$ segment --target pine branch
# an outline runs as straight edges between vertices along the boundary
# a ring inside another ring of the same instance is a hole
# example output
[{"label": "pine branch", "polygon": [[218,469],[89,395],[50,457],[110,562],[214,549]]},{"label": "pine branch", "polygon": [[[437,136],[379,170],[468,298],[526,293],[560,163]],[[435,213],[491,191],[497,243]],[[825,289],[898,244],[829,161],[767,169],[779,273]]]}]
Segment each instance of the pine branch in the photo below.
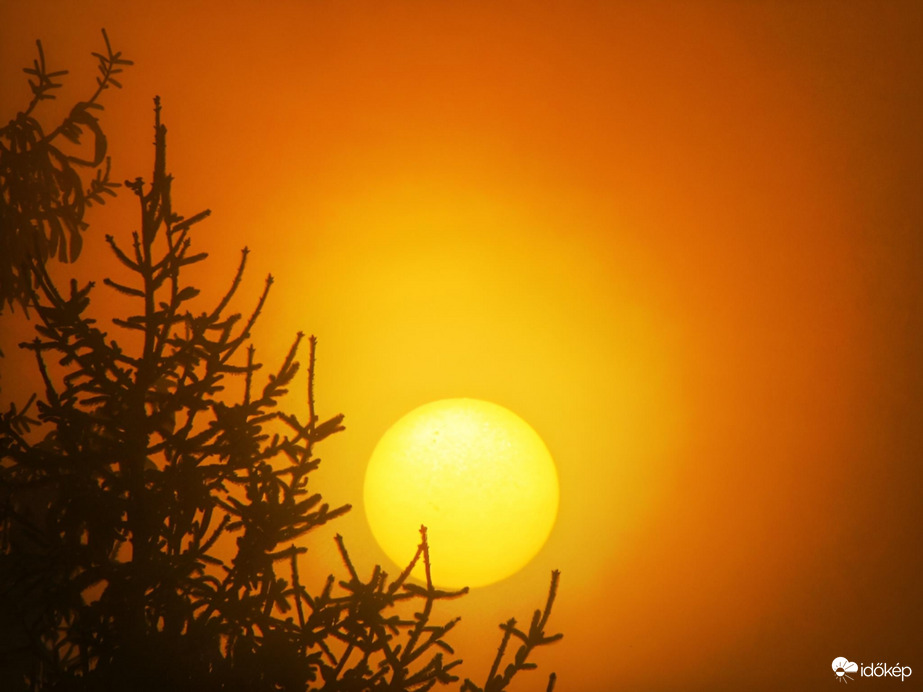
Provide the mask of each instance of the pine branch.
[{"label": "pine branch", "polygon": [[[503,635],[483,688],[467,678],[462,685],[462,692],[499,692],[506,689],[516,674],[521,671],[535,669],[536,665],[527,660],[535,648],[554,643],[562,638],[562,634],[546,635],[544,629],[550,616],[554,601],[556,597],[560,575],[559,570],[553,570],[549,590],[544,609],[535,611],[527,634],[516,627],[517,622],[513,618],[500,625]],[[509,645],[514,637],[522,642],[514,657],[513,662],[507,665],[502,673],[499,672]],[[552,673],[549,680],[547,691],[553,690],[556,680],[556,675]]]}]

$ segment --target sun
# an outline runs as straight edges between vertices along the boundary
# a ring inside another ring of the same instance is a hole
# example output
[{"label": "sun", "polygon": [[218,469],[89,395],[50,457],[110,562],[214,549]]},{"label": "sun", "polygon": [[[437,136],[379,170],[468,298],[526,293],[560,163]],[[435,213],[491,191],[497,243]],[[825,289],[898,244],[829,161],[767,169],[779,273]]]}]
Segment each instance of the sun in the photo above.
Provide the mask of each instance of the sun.
[{"label": "sun", "polygon": [[[540,437],[526,422],[502,406],[481,400],[460,398],[436,401],[416,408],[397,421],[382,437],[369,460],[364,487],[365,511],[374,536],[388,557],[401,567],[407,566],[417,547],[421,524],[428,528],[433,582],[442,587],[482,586],[502,580],[523,568],[544,544],[555,522],[559,498],[557,475],[553,459]],[[413,574],[422,577],[422,567]]]}]

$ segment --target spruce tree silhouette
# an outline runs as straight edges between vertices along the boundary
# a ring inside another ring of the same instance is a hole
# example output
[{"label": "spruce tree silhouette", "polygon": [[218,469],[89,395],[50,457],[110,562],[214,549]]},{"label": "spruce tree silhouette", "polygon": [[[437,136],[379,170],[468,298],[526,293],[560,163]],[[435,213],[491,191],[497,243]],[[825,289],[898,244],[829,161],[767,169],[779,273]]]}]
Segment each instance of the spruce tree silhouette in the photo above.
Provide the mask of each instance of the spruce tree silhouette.
[{"label": "spruce tree silhouette", "polygon": [[[59,79],[67,74],[67,70],[51,71],[47,68],[41,42],[37,40],[38,56],[31,67],[23,69],[29,76],[32,99],[26,108],[0,130],[0,258],[0,314],[6,306],[25,305],[32,285],[33,267],[55,257],[64,262],[73,262],[82,251],[85,209],[95,203],[103,204],[107,195],[113,195],[116,185],[109,180],[110,161],[107,155],[107,140],[94,112],[104,109],[100,102],[103,92],[112,87],[122,88],[118,76],[130,62],[113,50],[104,30],[105,53],[93,53],[99,64],[95,90],[86,101],[78,102],[58,126],[46,135],[36,112],[39,104],[55,98],[54,91],[62,86]],[[92,135],[91,154],[85,158],[74,151],[87,131]],[[80,173],[81,169],[96,174],[85,184]],[[65,140],[66,151],[59,146],[59,136]]]},{"label": "spruce tree silhouette", "polygon": [[[307,338],[307,419],[281,409],[280,400],[296,380],[303,337],[299,332],[281,365],[263,381],[250,335],[272,285],[271,275],[248,315],[230,311],[247,262],[246,247],[226,293],[209,309],[198,308],[199,290],[187,282],[187,268],[204,261],[206,253],[192,251],[192,228],[208,216],[207,210],[187,218],[173,211],[160,103],[155,99],[154,169],[149,185],[139,178],[125,184],[138,200],[140,225],[127,248],[112,236],[105,237],[116,261],[131,278],[102,282],[134,302],[134,313],[111,320],[122,342],[103,329],[91,311],[94,283],[58,288],[43,261],[30,262],[31,279],[17,287],[35,318],[35,338],[21,346],[33,352],[44,392],[0,414],[0,688],[4,690],[242,690],[417,691],[459,681],[453,672],[460,663],[446,638],[459,619],[433,623],[436,604],[467,592],[438,590],[432,583],[425,527],[414,560],[393,580],[378,565],[362,580],[340,535],[335,540],[347,574],[340,581],[331,576],[313,593],[298,575],[304,535],[349,511],[350,506],[330,507],[308,482],[320,462],[314,446],[342,429],[342,414],[323,420],[315,412],[314,379],[316,339]],[[527,633],[506,622],[495,661],[483,687],[465,679],[462,691],[499,692],[521,671],[536,667],[527,659],[535,648],[560,639],[544,632],[557,589],[558,573],[554,571],[544,611],[536,611]],[[522,640],[511,664],[500,670],[511,639]],[[412,583],[409,572],[422,559],[426,583]]]}]

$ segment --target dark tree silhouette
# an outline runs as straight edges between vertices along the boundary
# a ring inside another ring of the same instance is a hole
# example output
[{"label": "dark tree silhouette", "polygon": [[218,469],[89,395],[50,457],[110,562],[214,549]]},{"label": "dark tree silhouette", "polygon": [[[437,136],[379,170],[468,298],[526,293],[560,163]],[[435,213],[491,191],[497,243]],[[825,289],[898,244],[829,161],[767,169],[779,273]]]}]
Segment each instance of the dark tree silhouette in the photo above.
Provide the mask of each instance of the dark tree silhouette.
[{"label": "dark tree silhouette", "polygon": [[[130,62],[112,49],[104,30],[105,53],[93,53],[99,62],[96,88],[88,100],[77,103],[58,126],[46,134],[35,112],[41,103],[55,98],[54,90],[61,87],[60,78],[67,74],[67,70],[51,71],[47,68],[41,42],[37,42],[38,55],[32,66],[24,70],[29,76],[32,98],[26,109],[20,112],[0,130],[0,258],[0,313],[6,306],[25,305],[31,288],[34,268],[55,257],[64,262],[73,262],[81,252],[85,208],[95,203],[105,203],[104,195],[113,195],[116,185],[109,180],[110,162],[106,155],[108,142],[93,111],[102,111],[100,96],[110,87],[122,87],[117,76]],[[87,131],[93,137],[90,155],[73,152]],[[85,184],[81,169],[86,177],[93,176]]]},{"label": "dark tree silhouette", "polygon": [[[209,212],[183,218],[171,206],[172,179],[166,169],[166,131],[155,99],[155,163],[150,185],[139,178],[125,183],[139,204],[140,225],[127,248],[110,235],[105,238],[127,279],[104,278],[105,286],[129,297],[135,306],[130,315],[114,318],[115,339],[92,316],[93,283],[58,289],[43,261],[31,262],[32,280],[19,285],[23,302],[35,316],[35,339],[20,346],[33,352],[44,392],[0,414],[0,690],[418,690],[458,681],[453,672],[460,662],[446,638],[458,620],[434,623],[436,604],[467,592],[439,590],[432,584],[425,527],[413,562],[392,580],[378,565],[364,581],[339,535],[336,539],[347,577],[329,577],[317,592],[303,583],[297,568],[305,534],[347,512],[350,506],[330,507],[308,482],[319,463],[314,446],[342,428],[342,414],[323,420],[315,413],[314,374],[316,339],[307,339],[307,419],[281,409],[279,401],[296,379],[303,336],[299,333],[280,366],[264,378],[249,336],[268,296],[272,276],[247,316],[230,311],[247,262],[246,248],[225,295],[204,311],[186,270],[207,256],[192,250],[191,231]],[[499,692],[519,671],[535,667],[527,660],[534,648],[559,639],[544,633],[558,584],[555,571],[544,611],[536,611],[527,633],[506,622],[497,656],[482,688],[467,679],[461,689],[473,692]],[[501,662],[513,637],[522,641],[512,661],[501,673]],[[410,582],[410,571],[422,559],[426,583]]]}]

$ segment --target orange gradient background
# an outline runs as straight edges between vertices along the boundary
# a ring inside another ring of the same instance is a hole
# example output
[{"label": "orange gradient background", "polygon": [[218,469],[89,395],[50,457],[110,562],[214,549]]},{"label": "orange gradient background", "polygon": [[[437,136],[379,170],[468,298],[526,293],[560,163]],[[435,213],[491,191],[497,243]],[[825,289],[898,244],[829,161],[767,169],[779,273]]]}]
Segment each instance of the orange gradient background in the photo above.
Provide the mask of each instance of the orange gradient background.
[{"label": "orange gradient background", "polygon": [[[0,118],[9,119],[30,98],[23,73],[41,38],[51,67],[71,69],[61,105],[89,94],[102,27],[134,63],[121,90],[106,94],[104,118],[116,180],[150,175],[153,95],[162,96],[176,209],[187,215],[211,208],[195,242],[212,256],[198,283],[214,301],[229,283],[241,246],[253,251],[240,310],[252,305],[268,272],[277,280],[254,338],[263,363],[277,363],[299,329],[319,336],[317,400],[322,414],[346,413],[347,431],[324,443],[316,487],[332,502],[353,502],[356,509],[310,543],[316,582],[339,568],[331,536],[340,531],[359,565],[390,564],[371,536],[360,505],[365,464],[380,435],[403,414],[426,401],[459,396],[492,400],[521,416],[542,436],[556,460],[562,489],[558,521],[544,549],[522,572],[451,605],[464,619],[454,639],[468,675],[482,682],[505,618],[526,619],[543,601],[551,568],[562,569],[561,591],[551,623],[564,641],[538,653],[539,673],[522,677],[515,689],[544,689],[544,673],[558,671],[558,690],[815,689],[833,682],[830,660],[899,662],[923,677],[920,502],[923,401],[923,40],[923,5],[915,2],[573,2],[301,2],[8,2],[0,6]],[[104,233],[126,236],[136,225],[133,201],[125,194],[93,215],[77,275],[109,268]],[[20,373],[17,320],[3,315],[2,405],[34,386]],[[98,287],[101,310],[111,296]],[[289,405],[305,409],[300,392]]]}]

